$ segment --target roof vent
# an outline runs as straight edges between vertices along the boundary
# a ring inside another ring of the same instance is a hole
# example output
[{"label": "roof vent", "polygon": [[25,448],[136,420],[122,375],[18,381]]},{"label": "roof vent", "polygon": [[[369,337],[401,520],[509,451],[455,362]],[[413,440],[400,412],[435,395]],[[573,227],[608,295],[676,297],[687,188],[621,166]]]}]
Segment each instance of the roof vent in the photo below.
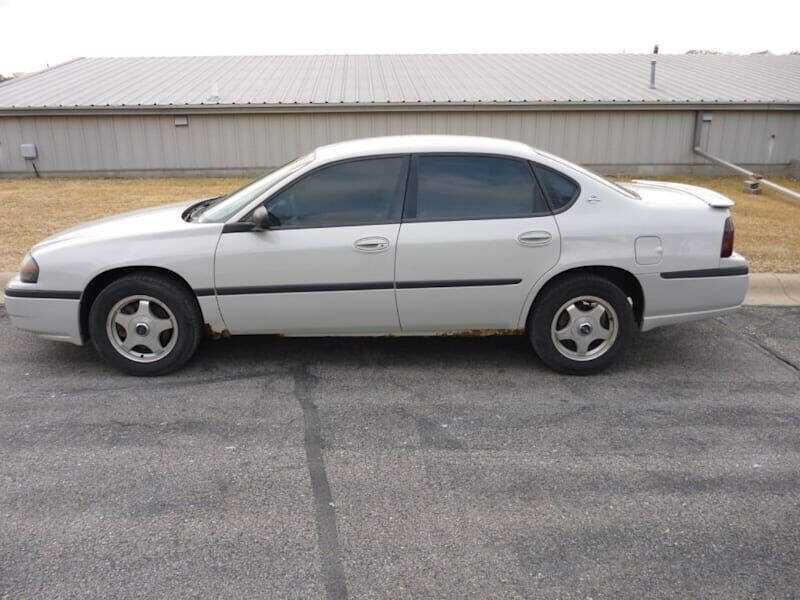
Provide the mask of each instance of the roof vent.
[{"label": "roof vent", "polygon": [[221,98],[219,94],[219,85],[216,81],[212,86],[211,96],[210,94],[207,98],[207,101],[216,103],[220,102]]},{"label": "roof vent", "polygon": [[651,60],[650,63],[651,67],[650,74],[650,86],[649,84],[650,89],[656,89],[656,60]]}]

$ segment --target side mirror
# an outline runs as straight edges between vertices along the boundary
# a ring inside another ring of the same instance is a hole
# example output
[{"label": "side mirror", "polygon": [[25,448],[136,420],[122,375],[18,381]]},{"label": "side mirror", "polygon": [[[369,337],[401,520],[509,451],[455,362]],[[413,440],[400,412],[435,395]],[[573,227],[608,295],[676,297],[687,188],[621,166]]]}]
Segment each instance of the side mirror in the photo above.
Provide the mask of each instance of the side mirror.
[{"label": "side mirror", "polygon": [[265,230],[270,229],[271,226],[275,224],[275,219],[269,212],[265,206],[262,205],[256,208],[252,214],[252,220],[256,229],[259,230]]}]

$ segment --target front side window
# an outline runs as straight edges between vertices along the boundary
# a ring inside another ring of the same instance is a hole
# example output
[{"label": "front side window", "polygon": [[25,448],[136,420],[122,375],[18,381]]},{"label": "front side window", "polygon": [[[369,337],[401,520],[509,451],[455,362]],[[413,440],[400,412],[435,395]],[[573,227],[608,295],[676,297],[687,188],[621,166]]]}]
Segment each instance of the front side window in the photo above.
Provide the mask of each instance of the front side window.
[{"label": "front side window", "polygon": [[532,176],[528,164],[523,161],[510,158],[483,156],[457,155],[420,155],[417,160],[416,220],[446,220],[506,218],[548,213],[546,204]]},{"label": "front side window", "polygon": [[545,190],[552,206],[553,211],[559,211],[569,206],[579,193],[579,187],[574,181],[555,171],[535,164],[533,167],[537,177]]},{"label": "front side window", "polygon": [[404,157],[385,157],[344,162],[323,167],[309,174],[276,195],[267,203],[267,208],[276,220],[276,226],[282,228],[305,228],[387,223],[399,221],[405,187],[408,159]]}]

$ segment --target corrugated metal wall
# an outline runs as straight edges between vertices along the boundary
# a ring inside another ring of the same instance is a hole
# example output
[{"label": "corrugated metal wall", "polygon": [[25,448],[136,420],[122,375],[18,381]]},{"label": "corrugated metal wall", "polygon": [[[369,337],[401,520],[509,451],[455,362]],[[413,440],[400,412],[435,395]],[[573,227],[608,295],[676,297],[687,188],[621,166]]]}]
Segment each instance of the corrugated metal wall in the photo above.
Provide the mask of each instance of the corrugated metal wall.
[{"label": "corrugated metal wall", "polygon": [[712,113],[712,121],[704,126],[701,138],[701,147],[709,153],[723,157],[732,162],[761,165],[784,164],[792,160],[800,160],[800,112],[781,112],[759,111],[737,112],[717,111]]},{"label": "corrugated metal wall", "polygon": [[[530,112],[517,111],[387,112],[191,115],[188,126],[176,127],[173,115],[0,117],[0,173],[32,172],[20,155],[20,143],[36,143],[39,151],[38,167],[42,173],[103,172],[111,174],[150,171],[173,171],[177,172],[258,170],[276,166],[321,144],[354,138],[395,134],[428,133],[481,135],[520,140],[585,165],[601,165],[608,169],[682,167],[705,162],[691,152],[695,111],[619,111],[564,111]],[[702,137],[704,148],[733,161],[751,165],[777,165],[800,159],[800,111],[715,111],[712,122],[705,125]]]}]

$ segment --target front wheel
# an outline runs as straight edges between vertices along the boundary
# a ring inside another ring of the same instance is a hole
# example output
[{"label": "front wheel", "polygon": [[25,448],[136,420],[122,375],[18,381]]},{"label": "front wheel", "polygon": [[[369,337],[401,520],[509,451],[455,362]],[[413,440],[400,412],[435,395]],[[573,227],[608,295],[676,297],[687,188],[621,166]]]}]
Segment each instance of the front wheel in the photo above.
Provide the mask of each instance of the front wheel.
[{"label": "front wheel", "polygon": [[115,368],[132,375],[141,376],[161,375],[176,370],[188,361],[194,353],[201,337],[202,319],[194,297],[178,283],[172,279],[159,274],[142,273],[125,276],[113,282],[101,291],[92,305],[89,316],[89,332],[94,346],[100,356]]},{"label": "front wheel", "polygon": [[592,374],[604,369],[619,358],[629,348],[634,324],[632,307],[625,293],[611,281],[595,275],[585,274],[567,278],[546,289],[534,307],[529,324],[529,335],[535,351],[546,365],[560,372],[572,374]]}]

